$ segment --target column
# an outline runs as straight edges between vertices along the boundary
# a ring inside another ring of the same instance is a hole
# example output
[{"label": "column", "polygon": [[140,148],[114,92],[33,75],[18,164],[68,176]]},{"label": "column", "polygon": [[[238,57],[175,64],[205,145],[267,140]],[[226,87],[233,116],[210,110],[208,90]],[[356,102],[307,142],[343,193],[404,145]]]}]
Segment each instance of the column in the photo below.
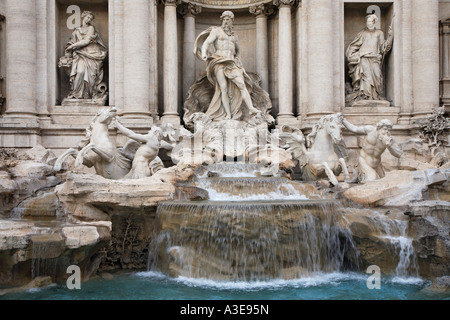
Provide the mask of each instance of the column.
[{"label": "column", "polygon": [[123,56],[124,66],[123,70],[124,78],[124,88],[123,90],[124,102],[123,118],[142,119],[149,120],[150,113],[149,111],[150,61],[149,22],[150,24],[149,13],[149,4],[147,0],[133,0],[126,3],[123,8],[124,23],[123,34]]},{"label": "column", "polygon": [[413,44],[412,42],[413,76],[414,108],[413,118],[424,118],[430,113],[432,109],[439,106],[439,31],[438,27],[439,15],[439,0],[413,0],[412,17],[412,32]]},{"label": "column", "polygon": [[[114,99],[110,100],[110,104],[115,106],[120,114],[125,114],[124,103],[124,28],[123,30],[124,22],[123,12],[124,8],[123,2],[119,0],[113,0],[109,2],[113,7],[113,12],[109,13],[113,15],[114,25],[109,28],[111,33],[110,38],[110,48],[114,49],[114,60],[112,65],[110,57],[110,67],[114,66],[114,83],[110,77],[110,83],[115,87],[113,91],[110,90],[110,95],[114,94]],[[129,78],[132,75],[128,75]]]},{"label": "column", "polygon": [[450,74],[449,70],[450,62],[450,49],[449,45],[450,31],[450,20],[440,21],[440,45],[441,49],[440,56],[441,66],[440,75],[441,97],[441,103],[447,107],[450,103]]},{"label": "column", "polygon": [[333,10],[333,0],[315,0],[307,2],[308,18],[308,53],[309,107],[307,114],[308,119],[316,119],[320,118],[324,115],[334,113],[334,70],[333,57],[339,49],[333,46],[334,41]]},{"label": "column", "polygon": [[[403,0],[402,3],[401,21],[402,47],[402,100],[400,117],[398,121],[399,124],[410,124],[410,122],[414,107],[413,90],[413,83],[411,75],[413,74],[412,55],[412,15],[411,0]],[[396,35],[396,30],[394,30],[394,38]]]},{"label": "column", "polygon": [[159,120],[158,105],[158,90],[158,72],[159,68],[158,63],[158,22],[158,18],[157,1],[152,1],[149,3],[150,9],[150,27],[149,31],[150,43],[150,80],[150,110],[152,117]]},{"label": "column", "polygon": [[163,123],[169,123],[175,125],[180,125],[180,119],[178,111],[178,52],[177,43],[178,39],[177,32],[177,5],[181,2],[178,0],[162,0],[165,6],[164,11],[164,60],[163,64],[164,82],[164,113],[162,119]]},{"label": "column", "polygon": [[116,84],[115,86],[116,71],[115,67],[116,61],[116,45],[114,36],[117,31],[116,26],[117,26],[116,17],[116,5],[114,0],[110,0],[112,1],[108,1],[108,27],[109,47],[108,54],[109,76],[109,84],[108,88],[109,94],[109,105],[117,107],[116,98]]},{"label": "column", "polygon": [[36,92],[37,78],[36,74],[37,70],[36,62],[37,62],[36,4],[34,0],[24,0],[20,1],[12,0],[7,0],[6,3],[6,65],[6,115],[11,117],[36,119],[37,112],[36,107],[37,96]]},{"label": "column", "polygon": [[261,80],[261,86],[265,91],[269,92],[269,80],[268,57],[268,29],[267,24],[268,16],[273,13],[273,8],[263,4],[252,6],[249,9],[250,13],[254,14],[256,17],[256,73],[260,76]]},{"label": "column", "polygon": [[196,57],[192,54],[193,50],[194,44],[196,38],[195,31],[195,16],[201,13],[202,8],[199,6],[192,3],[188,3],[185,5],[179,7],[179,12],[184,18],[184,27],[183,50],[183,100],[187,98],[187,96],[189,89],[194,83],[196,79],[195,69]]},{"label": "column", "polygon": [[278,124],[281,125],[285,124],[288,125],[297,123],[293,113],[293,68],[292,33],[291,10],[292,6],[297,2],[294,0],[275,0],[274,4],[279,6],[279,31],[278,70],[278,84],[279,106]]}]

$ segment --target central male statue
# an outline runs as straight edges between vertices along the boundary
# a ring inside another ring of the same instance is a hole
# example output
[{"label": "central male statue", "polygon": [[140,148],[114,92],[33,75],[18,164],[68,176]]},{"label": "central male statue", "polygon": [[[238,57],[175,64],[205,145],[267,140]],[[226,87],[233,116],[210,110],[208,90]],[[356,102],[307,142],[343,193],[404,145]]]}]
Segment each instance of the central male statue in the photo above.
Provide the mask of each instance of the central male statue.
[{"label": "central male statue", "polygon": [[239,58],[239,48],[237,39],[233,31],[234,14],[229,11],[224,11],[221,17],[222,26],[218,27],[211,27],[200,34],[196,40],[194,47],[194,53],[201,59],[207,62],[207,75],[208,79],[215,87],[215,94],[206,113],[212,120],[223,120],[227,119],[240,120],[243,114],[242,105],[243,101],[246,105],[250,114],[261,112],[253,106],[252,100],[247,87],[251,87],[251,79],[245,71]]}]

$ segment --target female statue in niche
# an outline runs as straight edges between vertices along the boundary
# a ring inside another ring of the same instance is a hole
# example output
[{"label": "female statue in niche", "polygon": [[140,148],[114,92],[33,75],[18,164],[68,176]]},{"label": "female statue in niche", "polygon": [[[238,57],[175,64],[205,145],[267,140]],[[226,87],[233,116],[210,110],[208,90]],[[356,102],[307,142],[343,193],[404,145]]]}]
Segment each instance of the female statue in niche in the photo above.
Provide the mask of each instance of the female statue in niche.
[{"label": "female statue in niche", "polygon": [[75,29],[65,49],[65,56],[60,59],[58,66],[65,69],[70,78],[71,90],[66,99],[97,99],[106,100],[106,85],[102,83],[104,75],[103,64],[108,52],[94,26],[91,24],[94,19],[94,14],[89,11],[82,12],[82,26]]},{"label": "female statue in niche", "polygon": [[391,50],[393,41],[393,32],[392,25],[389,27],[388,38],[385,40],[383,31],[375,29],[378,18],[375,14],[371,14],[366,17],[366,26],[349,45],[346,52],[346,56],[349,62],[349,74],[352,80],[352,85],[353,89],[347,98],[348,102],[353,103],[362,100],[384,100],[383,95],[383,83],[382,66],[385,55]]}]

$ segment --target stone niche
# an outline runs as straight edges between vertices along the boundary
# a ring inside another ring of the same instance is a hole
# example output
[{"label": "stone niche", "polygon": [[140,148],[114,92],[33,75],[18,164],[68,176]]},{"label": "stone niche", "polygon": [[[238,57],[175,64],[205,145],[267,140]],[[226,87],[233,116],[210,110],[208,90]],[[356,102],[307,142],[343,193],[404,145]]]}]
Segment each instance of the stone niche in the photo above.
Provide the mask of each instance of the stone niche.
[{"label": "stone niche", "polygon": [[[240,49],[240,57],[246,71],[250,73],[256,73],[256,17],[250,13],[248,7],[253,4],[267,3],[267,0],[263,1],[254,1],[250,0],[240,1],[198,0],[200,1],[183,1],[183,3],[191,2],[202,7],[202,12],[195,16],[195,35],[197,37],[202,32],[212,26],[221,26],[220,16],[226,10],[230,10],[235,14],[234,31],[238,38]],[[164,71],[162,67],[164,58],[163,50],[164,46],[163,27],[164,29],[164,6],[158,6],[158,40],[158,65],[161,66],[158,70],[158,101],[164,101]],[[181,117],[183,117],[183,112],[182,107],[186,98],[183,94],[183,78],[181,70],[183,70],[183,45],[184,23],[183,16],[179,13],[177,22],[178,30],[178,49],[179,53],[178,70],[180,70],[179,83],[179,99],[178,104],[180,108],[178,111]],[[199,79],[206,74],[206,63],[198,59],[195,59],[195,80]],[[164,114],[163,103],[159,103],[158,114]],[[193,46],[188,54],[192,54]],[[272,92],[270,92],[272,100],[274,98]],[[269,21],[268,27],[270,31],[271,26]],[[269,45],[273,44],[269,40]]]},{"label": "stone niche", "polygon": [[[108,0],[56,0],[56,55],[57,59],[64,56],[64,49],[72,34],[73,30],[68,27],[68,19],[72,22],[72,15],[76,13],[67,9],[71,6],[78,6],[80,9],[80,23],[81,21],[81,14],[85,11],[90,11],[94,13],[95,17],[93,24],[102,41],[109,51],[109,31],[108,4]],[[57,76],[56,105],[60,106],[65,97],[66,98],[70,91],[70,84],[69,77],[63,69],[64,68],[58,68],[56,61],[55,65]],[[108,57],[103,65],[104,75],[103,82],[107,84],[109,92],[109,72]]]},{"label": "stone niche", "polygon": [[[369,14],[376,14],[379,18],[376,28],[382,30],[386,40],[387,36],[388,30],[393,18],[393,3],[381,2],[370,2],[361,3],[353,2],[344,4],[344,51],[345,53],[349,45],[360,31],[366,27],[366,16]],[[390,102],[389,106],[393,106],[394,94],[394,65],[393,52],[396,46],[393,46],[390,52],[386,55],[382,69],[384,81],[384,95],[386,100]],[[348,61],[345,57],[345,74],[346,92],[348,86],[352,82],[348,72]],[[394,40],[400,36],[399,31],[394,29]],[[350,105],[346,104],[347,108]]]}]

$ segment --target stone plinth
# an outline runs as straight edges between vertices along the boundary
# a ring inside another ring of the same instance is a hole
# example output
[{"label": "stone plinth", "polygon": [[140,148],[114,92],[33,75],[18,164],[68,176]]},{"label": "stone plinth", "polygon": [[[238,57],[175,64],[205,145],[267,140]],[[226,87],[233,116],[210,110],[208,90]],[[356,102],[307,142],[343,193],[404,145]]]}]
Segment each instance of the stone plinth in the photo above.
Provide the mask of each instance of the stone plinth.
[{"label": "stone plinth", "polygon": [[388,107],[385,103],[383,107],[381,103],[380,105],[373,105],[369,102],[367,102],[367,106],[357,106],[349,107],[344,109],[344,116],[348,121],[357,125],[373,125],[377,124],[380,120],[385,119],[390,120],[393,124],[397,124],[400,112],[400,108],[394,107]]},{"label": "stone plinth", "polygon": [[382,108],[386,108],[390,107],[390,102],[386,100],[360,100],[350,105],[350,107],[361,107]]},{"label": "stone plinth", "polygon": [[62,103],[62,106],[81,106],[79,105],[86,106],[105,106],[107,98],[105,97],[102,99],[64,99]]},{"label": "stone plinth", "polygon": [[96,103],[92,100],[71,100],[67,99],[65,104],[61,106],[54,106],[50,107],[50,112],[52,115],[52,121],[54,124],[71,125],[84,125],[88,126],[99,110],[106,108],[107,107],[103,104]]}]

